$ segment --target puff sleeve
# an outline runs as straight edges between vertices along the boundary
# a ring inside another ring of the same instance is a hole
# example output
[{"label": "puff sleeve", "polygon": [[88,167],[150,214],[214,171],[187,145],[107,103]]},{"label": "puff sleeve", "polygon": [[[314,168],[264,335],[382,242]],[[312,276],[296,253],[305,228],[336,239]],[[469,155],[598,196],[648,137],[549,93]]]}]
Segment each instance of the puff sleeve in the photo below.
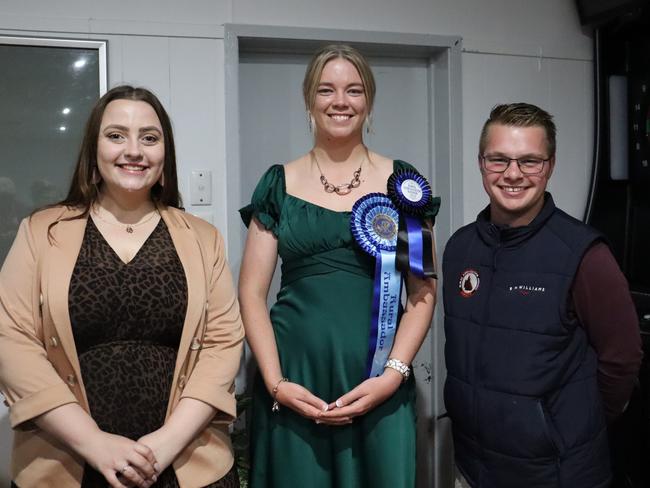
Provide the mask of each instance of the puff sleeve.
[{"label": "puff sleeve", "polygon": [[248,227],[253,217],[256,217],[263,226],[277,237],[278,233],[278,225],[282,207],[286,193],[284,177],[284,170],[282,165],[277,164],[270,167],[261,178],[254,191],[251,200],[252,202],[239,210],[243,223]]}]

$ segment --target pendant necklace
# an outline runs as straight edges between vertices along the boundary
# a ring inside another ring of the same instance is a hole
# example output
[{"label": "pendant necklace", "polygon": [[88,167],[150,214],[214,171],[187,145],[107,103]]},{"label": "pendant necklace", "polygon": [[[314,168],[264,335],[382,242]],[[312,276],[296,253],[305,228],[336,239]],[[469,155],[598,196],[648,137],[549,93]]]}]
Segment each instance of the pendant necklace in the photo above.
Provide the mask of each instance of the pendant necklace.
[{"label": "pendant necklace", "polygon": [[132,234],[136,228],[140,227],[152,220],[158,213],[158,211],[154,209],[148,217],[141,221],[134,224],[125,224],[118,222],[112,222],[107,220],[99,215],[98,211],[93,211],[93,216],[98,218],[101,221],[107,224],[120,227],[124,227],[124,229],[127,233]]},{"label": "pendant necklace", "polygon": [[[352,180],[348,184],[334,185],[329,183],[322,170],[319,163],[314,150],[312,149],[310,155],[317,167],[320,174],[320,181],[324,188],[324,191],[328,193],[335,193],[341,196],[349,194],[353,189],[359,187],[361,183],[360,176],[362,168],[363,160],[362,160],[358,169],[354,171]],[[369,160],[368,150],[364,147],[366,154],[366,158]]]}]

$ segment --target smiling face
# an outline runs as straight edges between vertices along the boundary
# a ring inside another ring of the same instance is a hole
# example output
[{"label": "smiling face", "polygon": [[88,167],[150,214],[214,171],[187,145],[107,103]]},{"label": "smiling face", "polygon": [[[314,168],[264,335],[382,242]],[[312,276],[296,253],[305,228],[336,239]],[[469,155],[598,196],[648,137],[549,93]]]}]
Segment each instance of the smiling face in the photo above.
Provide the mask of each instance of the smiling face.
[{"label": "smiling face", "polygon": [[357,138],[361,141],[363,124],[368,112],[366,96],[363,83],[358,71],[352,63],[342,58],[335,58],[327,63],[323,69],[311,112],[314,119],[317,137],[325,137],[329,139],[342,139]]},{"label": "smiling face", "polygon": [[[529,224],[543,207],[545,190],[553,170],[555,159],[551,158],[549,162],[545,163],[541,173],[533,175],[523,175],[513,160],[504,173],[489,173],[481,166],[483,185],[489,197],[491,219],[493,223],[515,227]],[[489,126],[483,156],[500,156],[508,158],[533,158],[546,159],[550,157],[546,133],[542,126],[521,127],[494,123]]]},{"label": "smiling face", "polygon": [[160,178],[163,168],[165,154],[163,132],[160,121],[151,105],[146,102],[120,99],[111,102],[107,105],[102,118],[98,139],[97,154],[97,164],[102,180],[101,191],[117,198],[128,193],[133,194],[140,193],[144,197],[149,198],[150,190]]}]

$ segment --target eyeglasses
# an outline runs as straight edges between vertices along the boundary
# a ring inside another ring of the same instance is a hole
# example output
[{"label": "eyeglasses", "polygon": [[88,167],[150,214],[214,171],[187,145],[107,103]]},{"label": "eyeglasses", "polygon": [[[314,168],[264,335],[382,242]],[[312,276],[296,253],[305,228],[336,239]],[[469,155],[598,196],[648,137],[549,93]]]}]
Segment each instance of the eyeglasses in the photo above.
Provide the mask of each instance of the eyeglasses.
[{"label": "eyeglasses", "polygon": [[530,175],[534,174],[538,174],[542,172],[544,167],[544,163],[549,162],[551,158],[545,159],[531,157],[519,158],[510,158],[503,156],[489,156],[482,155],[480,159],[486,171],[494,173],[502,173],[506,171],[512,161],[516,162],[518,167],[522,174]]}]

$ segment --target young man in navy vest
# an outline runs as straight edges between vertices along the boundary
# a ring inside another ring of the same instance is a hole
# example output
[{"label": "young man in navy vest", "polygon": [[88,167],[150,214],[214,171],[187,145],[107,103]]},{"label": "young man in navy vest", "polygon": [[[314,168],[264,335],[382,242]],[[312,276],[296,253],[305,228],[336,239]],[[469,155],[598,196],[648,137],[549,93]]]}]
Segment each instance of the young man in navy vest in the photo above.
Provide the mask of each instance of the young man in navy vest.
[{"label": "young man in navy vest", "polygon": [[626,282],[612,254],[599,233],[557,208],[546,188],[555,166],[556,131],[552,116],[535,105],[520,103],[495,106],[484,126],[480,137],[478,163],[490,202],[477,219],[454,234],[447,245],[443,260],[447,377],[444,400],[452,422],[457,467],[472,488],[607,488],[611,480],[606,423],[622,412],[630,396],[642,356],[637,317]]}]

